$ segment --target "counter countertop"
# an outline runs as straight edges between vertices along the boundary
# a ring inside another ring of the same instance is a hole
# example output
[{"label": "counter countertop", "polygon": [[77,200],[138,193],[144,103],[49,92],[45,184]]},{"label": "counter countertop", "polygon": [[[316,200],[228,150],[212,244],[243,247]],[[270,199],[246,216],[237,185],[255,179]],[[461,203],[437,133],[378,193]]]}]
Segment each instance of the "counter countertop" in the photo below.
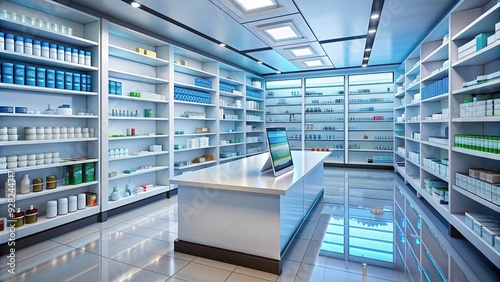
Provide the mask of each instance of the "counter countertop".
[{"label": "counter countertop", "polygon": [[294,170],[283,175],[275,177],[272,172],[261,173],[260,171],[270,154],[265,153],[199,170],[174,177],[170,179],[170,183],[173,184],[203,188],[207,188],[228,190],[276,195],[285,195],[288,189],[300,180],[316,167],[323,164],[323,160],[331,154],[328,152],[292,151],[292,156],[294,164]]}]

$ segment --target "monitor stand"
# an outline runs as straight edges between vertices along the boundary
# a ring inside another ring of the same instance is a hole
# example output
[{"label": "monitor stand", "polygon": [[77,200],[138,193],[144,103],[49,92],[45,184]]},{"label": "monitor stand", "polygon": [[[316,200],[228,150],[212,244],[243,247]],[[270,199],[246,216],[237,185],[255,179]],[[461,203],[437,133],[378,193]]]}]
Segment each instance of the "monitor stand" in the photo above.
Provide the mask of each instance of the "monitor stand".
[{"label": "monitor stand", "polygon": [[269,155],[266,161],[266,162],[261,169],[261,173],[265,173],[268,172],[273,171],[272,162],[271,158]]}]

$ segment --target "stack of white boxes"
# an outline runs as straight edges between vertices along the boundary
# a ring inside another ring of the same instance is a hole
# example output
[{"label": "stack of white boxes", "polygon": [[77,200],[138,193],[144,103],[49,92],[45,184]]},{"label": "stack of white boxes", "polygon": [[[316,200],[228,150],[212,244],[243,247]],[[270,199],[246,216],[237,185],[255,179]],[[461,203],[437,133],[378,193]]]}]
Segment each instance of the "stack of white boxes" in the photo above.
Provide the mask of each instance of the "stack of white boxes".
[{"label": "stack of white boxes", "polygon": [[496,116],[500,116],[500,99],[488,99],[490,100],[477,101],[466,103],[460,104],[460,117],[468,118],[471,117],[481,117]]},{"label": "stack of white boxes", "polygon": [[197,137],[199,138],[187,139],[186,140],[186,147],[189,148],[199,148],[208,147],[209,145],[209,138],[207,137]]}]

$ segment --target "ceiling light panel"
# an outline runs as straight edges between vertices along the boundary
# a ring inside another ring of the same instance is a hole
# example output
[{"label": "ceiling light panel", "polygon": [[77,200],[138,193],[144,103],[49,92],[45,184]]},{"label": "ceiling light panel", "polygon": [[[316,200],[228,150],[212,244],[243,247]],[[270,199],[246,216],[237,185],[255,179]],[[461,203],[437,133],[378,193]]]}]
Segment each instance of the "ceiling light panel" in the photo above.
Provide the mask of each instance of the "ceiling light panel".
[{"label": "ceiling light panel", "polygon": [[313,55],[314,53],[309,46],[304,48],[290,49],[290,52],[296,57],[301,57]]},{"label": "ceiling light panel", "polygon": [[291,24],[287,24],[283,26],[266,29],[263,30],[268,34],[276,41],[284,40],[288,39],[297,38],[300,36],[293,30],[296,28],[292,28]]},{"label": "ceiling light panel", "polygon": [[276,51],[289,60],[304,59],[308,58],[326,56],[320,44],[316,41],[311,41],[313,42],[309,42],[289,45],[274,47]]},{"label": "ceiling light panel", "polygon": [[292,63],[302,70],[321,69],[329,68],[333,68],[334,67],[331,62],[329,58],[325,56],[320,56],[322,57],[314,57],[305,59],[301,59],[291,60]]},{"label": "ceiling light panel", "polygon": [[218,7],[240,23],[244,23],[282,16],[299,12],[292,0],[210,0],[214,5]]},{"label": "ceiling light panel", "polygon": [[319,59],[315,60],[303,61],[305,62],[303,63],[309,67],[316,67],[324,65],[322,64],[324,63],[320,60]]},{"label": "ceiling light panel", "polygon": [[235,0],[235,2],[241,6],[245,11],[252,11],[260,9],[272,7],[276,7],[277,6],[276,2],[275,2],[271,0]]}]

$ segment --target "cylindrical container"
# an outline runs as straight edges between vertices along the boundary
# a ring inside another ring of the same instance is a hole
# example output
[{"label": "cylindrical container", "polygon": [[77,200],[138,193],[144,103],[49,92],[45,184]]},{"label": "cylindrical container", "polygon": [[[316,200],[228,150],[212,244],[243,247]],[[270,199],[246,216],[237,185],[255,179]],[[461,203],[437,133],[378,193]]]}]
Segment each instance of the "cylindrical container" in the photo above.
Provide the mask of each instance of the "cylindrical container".
[{"label": "cylindrical container", "polygon": [[44,134],[52,134],[53,132],[52,131],[52,127],[44,127]]},{"label": "cylindrical container", "polygon": [[32,180],[33,186],[33,192],[41,192],[43,189],[43,179],[41,178],[35,178]]},{"label": "cylindrical container", "polygon": [[68,198],[59,198],[57,202],[58,203],[57,207],[58,213],[58,215],[64,215],[68,213]]},{"label": "cylindrical container", "polygon": [[36,165],[43,165],[44,163],[44,159],[37,159],[36,161]]},{"label": "cylindrical container", "polygon": [[55,134],[52,134],[52,139],[61,139],[61,137],[59,133]]},{"label": "cylindrical container", "polygon": [[52,200],[51,201],[47,201],[46,218],[52,218],[56,217],[58,213],[57,209],[58,205],[58,201]]},{"label": "cylindrical container", "polygon": [[41,47],[41,56],[47,58],[51,57],[50,56],[50,52],[49,43],[47,42],[42,42]]},{"label": "cylindrical container", "polygon": [[75,138],[75,133],[67,133],[66,137],[67,135],[67,139],[71,139]]},{"label": "cylindrical container", "polygon": [[64,60],[67,62],[71,62],[72,60],[72,54],[71,49],[70,47],[66,47],[65,49],[65,53]]},{"label": "cylindrical container", "polygon": [[56,176],[52,175],[48,176],[46,176],[46,189],[55,189],[57,186],[57,181]]},{"label": "cylindrical container", "polygon": [[14,162],[7,162],[7,167],[8,169],[17,168],[18,166],[18,162],[16,161],[12,161]]},{"label": "cylindrical container", "polygon": [[82,65],[85,65],[85,51],[83,50],[79,50],[78,55],[78,63]]},{"label": "cylindrical container", "polygon": [[71,126],[69,127],[67,127],[67,133],[75,133],[75,128]]},{"label": "cylindrical container", "polygon": [[81,89],[81,75],[77,73],[74,73],[73,76],[73,90],[78,91],[82,90]]},{"label": "cylindrical container", "polygon": [[48,134],[46,133],[44,137],[45,140],[51,140],[52,138],[52,134]]},{"label": "cylindrical container", "polygon": [[46,87],[51,88],[55,88],[55,70],[49,69],[46,72]]},{"label": "cylindrical container", "polygon": [[86,206],[86,195],[85,193],[81,193],[77,195],[77,208],[80,210],[85,208]]},{"label": "cylindrical container", "polygon": [[71,72],[65,72],[65,89],[69,90],[73,90],[73,73]]},{"label": "cylindrical container", "polygon": [[82,138],[82,133],[74,133],[74,138]]},{"label": "cylindrical container", "polygon": [[78,207],[77,200],[77,196],[76,196],[73,195],[68,197],[68,212],[73,212],[77,211]]},{"label": "cylindrical container", "polygon": [[30,160],[36,160],[36,154],[28,154],[27,157],[28,162]]},{"label": "cylindrical container", "polygon": [[33,42],[31,38],[26,38],[24,44],[24,53],[28,55],[33,55]]},{"label": "cylindrical container", "polygon": [[15,41],[15,52],[22,53],[24,53],[24,38],[21,36],[16,36]]},{"label": "cylindrical container", "polygon": [[64,46],[60,46],[60,44],[57,48],[57,60],[59,60],[64,61],[65,59],[65,53],[64,48],[65,50]]},{"label": "cylindrical container", "polygon": [[4,135],[8,134],[8,130],[7,127],[0,127],[0,135]]},{"label": "cylindrical container", "polygon": [[15,46],[14,35],[12,34],[6,34],[5,37],[5,49],[6,51],[10,51],[14,52],[15,50]]},{"label": "cylindrical container", "polygon": [[36,160],[28,160],[27,163],[28,166],[35,166],[36,164]]},{"label": "cylindrical container", "polygon": [[36,84],[36,68],[33,66],[27,66],[26,69],[26,82],[25,80],[26,85],[31,86],[35,86]]},{"label": "cylindrical container", "polygon": [[[45,128],[43,127],[36,127],[36,134],[45,134]],[[38,154],[37,155],[38,157]]]},{"label": "cylindrical container", "polygon": [[14,214],[13,212],[13,218],[11,219],[15,220],[15,224],[14,222],[15,227],[20,227],[24,225],[24,212],[21,211],[19,207]]},{"label": "cylindrical container", "polygon": [[52,158],[59,158],[60,157],[60,153],[58,152],[52,152]]},{"label": "cylindrical container", "polygon": [[95,136],[95,128],[89,128],[89,134],[90,138],[94,138]]},{"label": "cylindrical container", "polygon": [[59,135],[60,139],[67,139],[68,138],[67,133],[62,133]]},{"label": "cylindrical container", "polygon": [[8,135],[8,141],[17,141],[18,139],[18,135],[16,134],[12,135]]},{"label": "cylindrical container", "polygon": [[22,155],[17,155],[18,158],[16,159],[19,161],[26,161],[28,158],[29,157],[25,154],[20,154]]},{"label": "cylindrical container", "polygon": [[8,130],[7,131],[9,135],[13,135],[18,133],[17,128],[18,127],[8,127]]},{"label": "cylindrical container", "polygon": [[82,133],[82,128],[80,127],[74,127],[74,133]]},{"label": "cylindrical container", "polygon": [[12,63],[2,62],[2,82],[5,83],[13,84],[14,82],[14,66]]},{"label": "cylindrical container", "polygon": [[91,66],[91,52],[87,52],[89,51],[85,52],[85,65],[90,66]]},{"label": "cylindrical container", "polygon": [[52,127],[51,130],[52,130],[52,134],[59,134],[60,132],[60,128],[58,127]]},{"label": "cylindrical container", "polygon": [[4,50],[5,48],[5,44],[4,33],[2,32],[0,32],[0,50]]},{"label": "cylindrical container", "polygon": [[60,127],[60,132],[61,134],[69,132],[67,130],[67,127]]},{"label": "cylindrical container", "polygon": [[49,47],[49,58],[53,59],[57,59],[57,45],[55,44],[50,44]]},{"label": "cylindrical container", "polygon": [[7,157],[5,156],[0,156],[0,163],[4,163],[7,162]]},{"label": "cylindrical container", "polygon": [[51,159],[53,157],[51,152],[47,152],[45,153],[44,154],[44,158],[47,159]]},{"label": "cylindrical container", "polygon": [[44,159],[44,164],[52,164],[52,158],[48,159]]},{"label": "cylindrical container", "polygon": [[25,67],[24,65],[16,64],[15,67],[15,74],[14,83],[17,84],[21,85],[25,85]]},{"label": "cylindrical container", "polygon": [[41,56],[41,42],[38,40],[34,40],[33,43],[33,55],[36,56]]},{"label": "cylindrical container", "polygon": [[[62,71],[56,71],[56,77],[55,84],[56,88],[60,89],[64,89],[65,88],[64,79],[64,72]],[[61,45],[60,47],[62,47]]]},{"label": "cylindrical container", "polygon": [[25,134],[25,140],[36,140],[36,136],[38,135],[34,134]]},{"label": "cylindrical container", "polygon": [[36,159],[39,160],[40,159],[44,159],[44,153],[37,153],[36,155]]},{"label": "cylindrical container", "polygon": [[26,161],[18,161],[17,163],[17,167],[26,167],[28,163],[28,161],[24,160]]},{"label": "cylindrical container", "polygon": [[31,224],[37,222],[37,218],[38,210],[33,207],[33,205],[30,205],[30,207],[26,212],[26,224]]},{"label": "cylindrical container", "polygon": [[41,87],[45,87],[46,85],[46,70],[43,68],[37,68],[37,86]]},{"label": "cylindrical container", "polygon": [[31,192],[30,181],[29,176],[28,174],[24,174],[22,177],[21,182],[21,194],[26,194]]},{"label": "cylindrical container", "polygon": [[0,135],[0,141],[8,141],[8,135]]},{"label": "cylindrical container", "polygon": [[72,49],[72,57],[71,62],[74,63],[78,63],[78,49]]},{"label": "cylindrical container", "polygon": [[58,157],[53,157],[52,159],[52,163],[59,163],[60,162],[60,158]]}]

